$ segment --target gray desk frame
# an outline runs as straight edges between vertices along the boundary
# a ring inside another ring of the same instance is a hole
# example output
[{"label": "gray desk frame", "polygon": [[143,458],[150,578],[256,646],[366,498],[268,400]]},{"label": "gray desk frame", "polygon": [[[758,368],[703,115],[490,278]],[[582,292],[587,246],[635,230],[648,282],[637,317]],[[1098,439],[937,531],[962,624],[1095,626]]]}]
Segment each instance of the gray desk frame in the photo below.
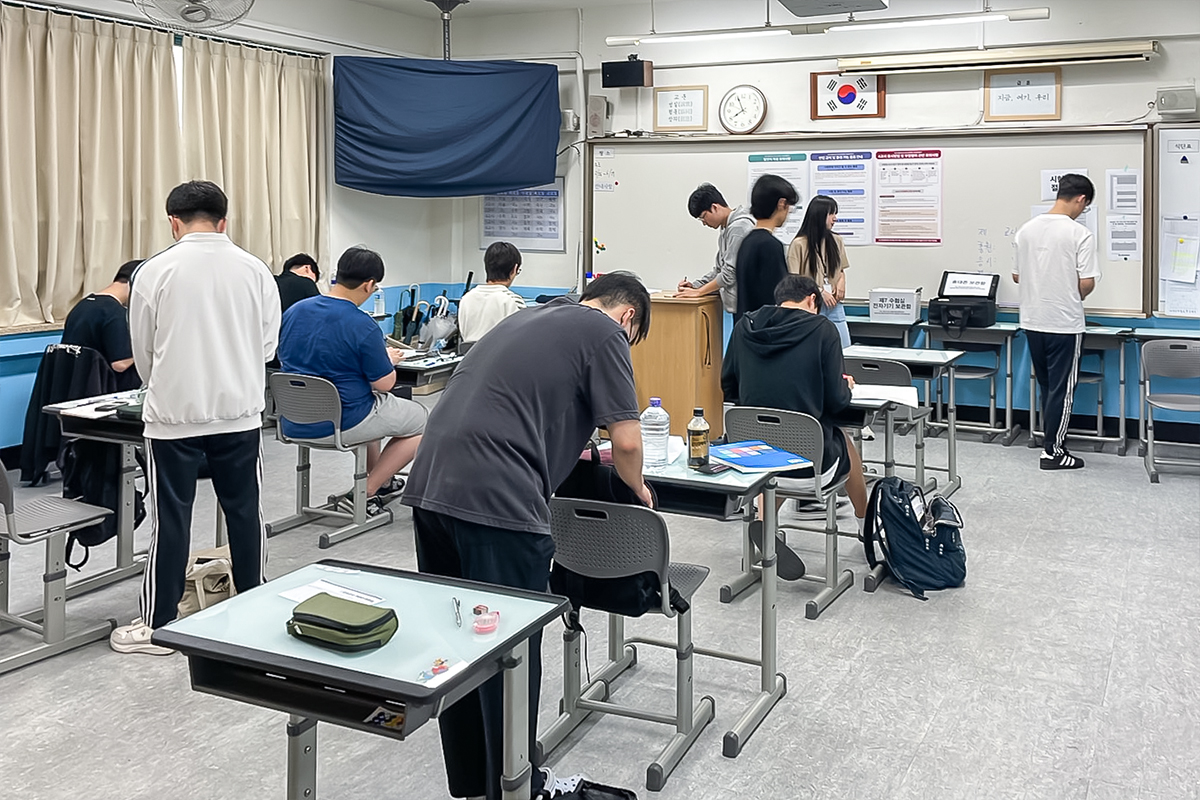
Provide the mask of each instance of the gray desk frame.
[{"label": "gray desk frame", "polygon": [[[695,647],[695,653],[760,667],[760,685],[754,700],[723,737],[723,755],[736,758],[770,711],[786,693],[786,676],[778,671],[777,620],[777,562],[774,531],[779,527],[775,505],[776,483],[772,474],[747,475],[739,486],[720,484],[721,475],[706,476],[687,469],[682,455],[673,466],[672,474],[645,473],[644,478],[659,494],[661,512],[703,517],[725,521],[729,516],[721,506],[732,501],[742,508],[743,574],[720,589],[722,602],[727,603],[753,585],[761,582],[760,655],[756,658],[719,650]],[[598,675],[607,681],[629,668],[635,660],[631,651],[613,652],[615,643],[640,641],[674,648],[673,643],[647,638],[624,639],[623,619],[610,617],[609,662]],[[753,521],[752,500],[760,494],[764,495],[764,530],[772,533],[764,536],[761,560],[756,566],[748,526]],[[702,503],[692,503],[705,498],[718,501],[706,509]]]},{"label": "gray desk frame", "polygon": [[[1014,395],[1013,342],[1020,329],[1018,323],[1000,322],[986,328],[965,328],[957,338],[947,334],[941,326],[924,321],[919,324],[926,333],[926,347],[930,348],[935,338],[945,346],[957,341],[972,344],[1000,344],[1004,352],[1005,390],[1004,428],[972,422],[958,423],[961,429],[982,433],[986,442],[1002,435],[1001,443],[1005,446],[1010,446],[1020,433],[1020,425],[1014,422],[1013,413]],[[943,423],[931,420],[929,424],[934,428],[941,427]],[[953,405],[953,389],[949,405]]]},{"label": "gray desk frame", "polygon": [[880,339],[893,339],[899,342],[902,347],[912,347],[911,337],[913,331],[920,323],[919,319],[911,322],[879,320],[873,320],[866,316],[854,316],[846,315],[846,321],[851,333],[852,340],[858,335],[865,338]]},{"label": "gray desk frame", "polygon": [[[1105,442],[1116,442],[1118,455],[1124,456],[1127,451],[1126,408],[1126,348],[1132,332],[1129,328],[1102,326],[1089,326],[1085,328],[1082,349],[1101,350],[1101,375],[1104,375],[1107,365],[1107,353],[1114,349],[1118,351],[1118,377],[1119,387],[1118,410],[1118,435],[1114,437],[1073,429],[1068,429],[1068,437],[1093,441],[1097,443],[1096,450],[1101,450]],[[1029,379],[1030,435],[1028,445],[1031,449],[1041,447],[1037,439],[1044,438],[1044,432],[1040,430],[1036,420],[1038,412],[1036,375],[1031,361]],[[1102,376],[1098,391],[1103,395],[1105,381]],[[1098,429],[1102,429],[1102,421],[1098,420]],[[1102,418],[1102,413],[1098,410],[1098,415]]]},{"label": "gray desk frame", "polygon": [[[948,498],[961,487],[961,478],[957,471],[957,415],[955,393],[955,363],[965,355],[964,351],[911,348],[868,347],[854,345],[844,350],[844,356],[853,358],[890,360],[905,364],[911,369],[915,367],[931,371],[931,380],[938,380],[943,370],[949,375],[949,390],[947,430],[947,468],[925,466],[922,456],[922,469],[947,473],[946,484],[939,489],[941,495]],[[921,487],[926,491],[939,490],[936,478],[927,478]],[[914,380],[924,380],[924,378],[914,376]],[[888,442],[885,436],[885,451]]]},{"label": "gray desk frame", "polygon": [[[565,598],[456,579],[333,560],[321,560],[318,565],[385,574],[426,583],[444,584],[480,592],[545,600],[549,609],[527,628],[507,635],[493,649],[499,658],[484,658],[435,688],[358,672],[352,666],[336,667],[303,661],[269,651],[252,649],[175,630],[171,624],[155,632],[153,643],[174,648],[187,656],[194,690],[288,713],[287,736],[287,800],[314,800],[317,796],[317,723],[323,721],[401,740],[500,671],[504,675],[504,747],[502,785],[504,800],[529,800],[532,769],[526,749],[528,740],[528,639],[570,608]],[[399,731],[366,725],[357,709],[394,705],[403,700],[406,720]],[[338,574],[337,582],[354,589],[354,575]],[[248,593],[224,602],[231,603],[255,599]],[[272,591],[270,582],[257,589],[255,594]]]}]

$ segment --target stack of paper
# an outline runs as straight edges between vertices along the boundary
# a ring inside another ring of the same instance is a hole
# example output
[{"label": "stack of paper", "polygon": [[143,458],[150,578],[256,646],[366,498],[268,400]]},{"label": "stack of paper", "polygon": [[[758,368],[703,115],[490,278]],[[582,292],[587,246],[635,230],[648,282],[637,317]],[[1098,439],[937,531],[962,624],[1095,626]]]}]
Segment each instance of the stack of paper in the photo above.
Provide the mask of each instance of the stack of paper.
[{"label": "stack of paper", "polygon": [[879,400],[891,402],[915,408],[919,407],[919,401],[916,387],[912,386],[875,385],[859,383],[852,388],[852,399],[861,401],[872,400]]}]

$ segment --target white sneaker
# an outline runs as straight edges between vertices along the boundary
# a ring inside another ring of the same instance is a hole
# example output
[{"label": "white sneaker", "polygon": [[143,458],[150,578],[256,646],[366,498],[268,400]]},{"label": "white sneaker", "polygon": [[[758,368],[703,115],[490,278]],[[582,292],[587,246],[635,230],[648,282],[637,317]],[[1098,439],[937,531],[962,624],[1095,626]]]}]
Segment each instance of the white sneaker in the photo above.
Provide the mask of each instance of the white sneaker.
[{"label": "white sneaker", "polygon": [[862,440],[867,441],[871,441],[875,440],[875,435],[873,431],[870,426],[866,426],[861,429],[861,436]]},{"label": "white sneaker", "polygon": [[141,653],[155,655],[171,655],[176,651],[150,643],[153,629],[138,618],[129,625],[116,628],[110,636],[110,646],[114,651],[122,653]]}]

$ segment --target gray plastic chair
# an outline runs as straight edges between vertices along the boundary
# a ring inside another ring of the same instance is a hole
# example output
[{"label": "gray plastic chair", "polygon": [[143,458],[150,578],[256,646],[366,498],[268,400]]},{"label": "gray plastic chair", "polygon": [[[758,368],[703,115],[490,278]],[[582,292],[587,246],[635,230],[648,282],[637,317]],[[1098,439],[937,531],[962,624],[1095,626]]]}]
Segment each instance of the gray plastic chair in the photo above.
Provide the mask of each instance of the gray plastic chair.
[{"label": "gray plastic chair", "polygon": [[[991,353],[993,357],[993,363],[984,365],[974,364],[956,364],[954,374],[955,380],[987,380],[989,384],[989,415],[988,428],[996,429],[998,424],[997,396],[998,376],[1002,367],[1002,344],[963,342],[946,337],[937,337],[947,349],[961,350],[967,352]],[[937,403],[939,420],[946,418],[942,411],[943,383],[949,381],[949,372],[942,374],[937,383]],[[984,433],[984,441],[989,441],[999,434],[994,433]],[[959,422],[960,430],[970,428]]]},{"label": "gray plastic chair", "polygon": [[[278,441],[298,445],[298,456],[295,513],[267,525],[268,537],[323,518],[349,521],[347,525],[333,532],[321,533],[318,546],[324,548],[393,522],[391,509],[385,509],[373,516],[367,515],[367,444],[348,446],[342,442],[341,418],[342,410],[340,397],[335,386],[325,378],[282,372],[269,375],[269,385],[277,418],[276,433]],[[352,514],[335,509],[336,497],[330,497],[326,505],[317,507],[311,505],[310,496],[311,448],[355,453],[355,464]],[[299,424],[330,423],[333,427],[333,441],[292,438],[284,435],[284,419]]]},{"label": "gray plastic chair", "polygon": [[734,407],[726,410],[724,424],[727,440],[731,442],[758,440],[807,459],[814,464],[814,478],[801,484],[778,482],[777,497],[824,503],[826,508],[825,524],[820,528],[796,524],[780,525],[784,529],[825,533],[825,575],[804,575],[803,579],[824,584],[817,595],[806,603],[806,619],[815,619],[853,583],[853,573],[849,569],[839,573],[838,542],[839,533],[836,516],[837,494],[845,487],[845,477],[829,485],[823,485],[820,467],[822,463],[824,436],[820,422],[810,415],[799,412],[758,407]]},{"label": "gray plastic chair", "polygon": [[[0,629],[22,628],[41,636],[41,643],[0,659],[0,675],[93,642],[106,640],[117,624],[111,619],[68,636],[66,628],[66,603],[67,593],[65,553],[68,534],[101,521],[112,513],[109,509],[53,496],[44,496],[17,508],[7,472],[0,466],[0,504],[4,509],[5,527],[0,533]],[[17,615],[9,612],[9,599],[10,541],[21,545],[45,542],[45,567],[43,577],[43,599],[40,611]]]},{"label": "gray plastic chair", "polygon": [[[925,483],[925,425],[933,410],[927,406],[916,408],[907,406],[897,406],[889,413],[893,427],[903,433],[910,429],[915,431],[915,456],[913,464],[896,464],[886,438],[884,446],[889,448],[885,458],[886,475],[893,475],[895,465],[914,469],[915,483],[923,487]],[[911,370],[905,365],[895,361],[852,358],[844,358],[845,371],[858,383],[891,386],[912,386]],[[882,414],[886,420],[888,412],[878,412],[876,418]]]},{"label": "gray plastic chair", "polygon": [[[658,577],[663,603],[655,612],[677,619],[677,638],[675,642],[624,636],[623,617],[609,613],[609,661],[585,686],[582,681],[580,631],[569,628],[564,633],[564,690],[560,717],[538,738],[535,762],[540,764],[589,714],[601,712],[675,726],[675,732],[656,760],[647,767],[647,789],[657,792],[715,714],[714,699],[705,695],[693,706],[693,652],[690,611],[676,612],[669,602],[672,587],[690,606],[693,596],[710,572],[706,566],[670,562],[669,535],[664,517],[649,508],[581,500],[553,498],[551,504],[555,562],[573,572],[593,578],[622,578],[651,572]],[[614,703],[609,700],[610,682],[636,661],[635,642],[672,649],[676,654],[676,708],[672,715]]]},{"label": "gray plastic chair", "polygon": [[1143,443],[1145,468],[1152,483],[1159,483],[1158,466],[1169,466],[1198,467],[1200,463],[1196,460],[1156,458],[1155,451],[1154,420],[1154,408],[1200,414],[1200,393],[1154,393],[1150,382],[1153,377],[1184,380],[1194,380],[1200,377],[1200,341],[1163,339],[1142,344],[1140,363],[1142,391],[1141,415],[1145,423],[1146,438]]}]

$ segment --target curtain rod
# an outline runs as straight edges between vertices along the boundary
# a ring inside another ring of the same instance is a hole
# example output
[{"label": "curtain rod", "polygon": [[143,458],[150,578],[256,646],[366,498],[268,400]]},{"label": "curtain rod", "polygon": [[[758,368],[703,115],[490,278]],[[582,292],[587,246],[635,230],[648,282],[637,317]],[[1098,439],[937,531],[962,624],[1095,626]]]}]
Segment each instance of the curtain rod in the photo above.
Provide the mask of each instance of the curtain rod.
[{"label": "curtain rod", "polygon": [[0,0],[0,5],[29,8],[51,13],[125,25],[153,31],[173,34],[176,44],[180,44],[184,36],[237,45],[302,57],[319,59],[330,54],[326,52],[296,50],[237,38],[216,36],[207,33],[193,32],[184,33],[148,22],[126,17],[112,16],[68,5],[50,5],[22,0]]}]

